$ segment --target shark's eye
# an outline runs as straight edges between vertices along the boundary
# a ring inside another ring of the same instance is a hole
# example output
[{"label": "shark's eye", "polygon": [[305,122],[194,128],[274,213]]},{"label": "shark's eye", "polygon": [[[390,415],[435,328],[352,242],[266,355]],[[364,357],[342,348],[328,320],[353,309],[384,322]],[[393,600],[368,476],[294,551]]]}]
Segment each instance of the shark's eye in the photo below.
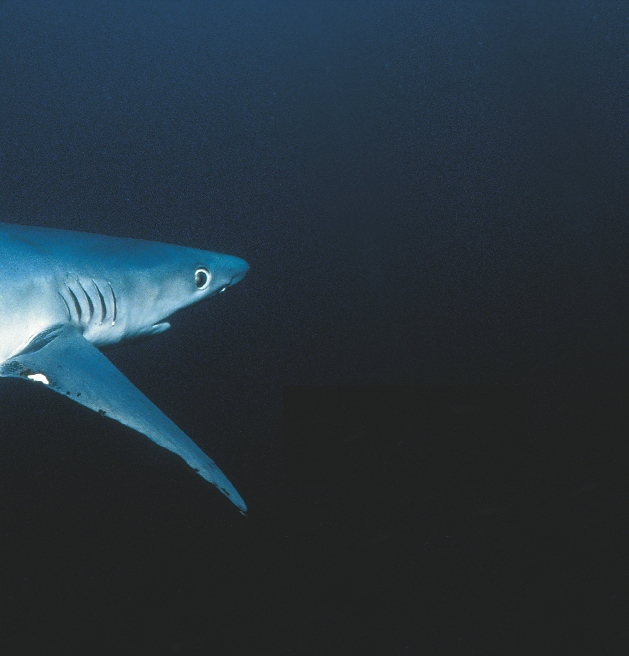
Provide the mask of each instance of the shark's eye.
[{"label": "shark's eye", "polygon": [[203,268],[198,268],[195,273],[195,282],[196,286],[200,291],[205,289],[209,286],[211,279],[211,273],[207,269]]}]

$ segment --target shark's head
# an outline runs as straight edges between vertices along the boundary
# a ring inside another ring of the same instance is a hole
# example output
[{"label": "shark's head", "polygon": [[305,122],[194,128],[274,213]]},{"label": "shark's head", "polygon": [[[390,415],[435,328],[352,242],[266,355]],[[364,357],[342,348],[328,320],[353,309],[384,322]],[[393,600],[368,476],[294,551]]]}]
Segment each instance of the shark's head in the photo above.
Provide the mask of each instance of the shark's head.
[{"label": "shark's head", "polygon": [[125,327],[123,339],[160,333],[170,326],[164,321],[177,311],[221,292],[240,281],[247,273],[249,265],[238,257],[202,250],[158,244],[166,252],[152,251],[144,262],[138,262],[137,268],[126,271],[121,280],[122,284],[119,290],[112,284],[119,308],[119,320]]},{"label": "shark's head", "polygon": [[153,299],[155,310],[161,319],[166,318],[178,310],[224,291],[244,278],[250,266],[243,260],[237,257],[218,253],[193,249],[183,248],[178,253],[179,257],[165,262],[159,267],[155,290],[157,297]]},{"label": "shark's head", "polygon": [[238,257],[211,252],[186,249],[191,251],[188,258],[183,258],[181,270],[172,280],[170,284],[176,287],[182,297],[187,296],[190,302],[185,304],[187,305],[198,302],[204,298],[224,291],[228,287],[233,285],[243,279],[249,269],[248,263]]}]

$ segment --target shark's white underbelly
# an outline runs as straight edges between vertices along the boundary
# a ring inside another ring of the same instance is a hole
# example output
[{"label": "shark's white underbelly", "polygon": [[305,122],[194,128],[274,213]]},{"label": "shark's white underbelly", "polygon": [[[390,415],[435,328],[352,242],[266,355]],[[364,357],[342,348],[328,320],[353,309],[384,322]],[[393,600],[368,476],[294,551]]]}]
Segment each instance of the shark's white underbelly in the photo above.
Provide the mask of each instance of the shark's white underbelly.
[{"label": "shark's white underbelly", "polygon": [[53,326],[64,322],[63,305],[61,299],[55,298],[55,294],[51,292],[51,282],[41,279],[20,281],[5,281],[0,286],[0,364],[23,350],[31,340],[44,330]]}]

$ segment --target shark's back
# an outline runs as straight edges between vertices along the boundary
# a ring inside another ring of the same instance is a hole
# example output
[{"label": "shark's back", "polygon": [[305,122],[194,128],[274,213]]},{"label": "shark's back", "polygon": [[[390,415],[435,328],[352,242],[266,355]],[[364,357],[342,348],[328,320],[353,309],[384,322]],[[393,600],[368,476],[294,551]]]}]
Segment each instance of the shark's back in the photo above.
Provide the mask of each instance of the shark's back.
[{"label": "shark's back", "polygon": [[184,247],[138,239],[113,237],[83,232],[0,223],[0,267],[9,262],[22,266],[47,262],[49,266],[61,265],[65,266],[100,268],[105,264],[111,272],[118,266],[124,269],[130,266],[141,268],[159,264],[166,258],[170,261],[178,258],[178,254]]}]

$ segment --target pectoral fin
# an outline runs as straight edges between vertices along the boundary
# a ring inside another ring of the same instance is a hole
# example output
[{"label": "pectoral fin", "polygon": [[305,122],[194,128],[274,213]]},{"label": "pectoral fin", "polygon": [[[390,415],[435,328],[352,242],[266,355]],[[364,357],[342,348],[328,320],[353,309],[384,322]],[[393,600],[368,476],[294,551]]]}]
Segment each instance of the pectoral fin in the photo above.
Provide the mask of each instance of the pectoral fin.
[{"label": "pectoral fin", "polygon": [[206,480],[213,484],[235,504],[242,512],[246,512],[246,505],[236,490],[214,462],[186,435],[128,380],[104,355],[74,328],[63,326],[43,332],[20,354],[5,362],[0,368],[0,375],[23,378],[42,383],[59,393],[101,414],[116,420],[136,430],[163,447],[179,455]]}]

